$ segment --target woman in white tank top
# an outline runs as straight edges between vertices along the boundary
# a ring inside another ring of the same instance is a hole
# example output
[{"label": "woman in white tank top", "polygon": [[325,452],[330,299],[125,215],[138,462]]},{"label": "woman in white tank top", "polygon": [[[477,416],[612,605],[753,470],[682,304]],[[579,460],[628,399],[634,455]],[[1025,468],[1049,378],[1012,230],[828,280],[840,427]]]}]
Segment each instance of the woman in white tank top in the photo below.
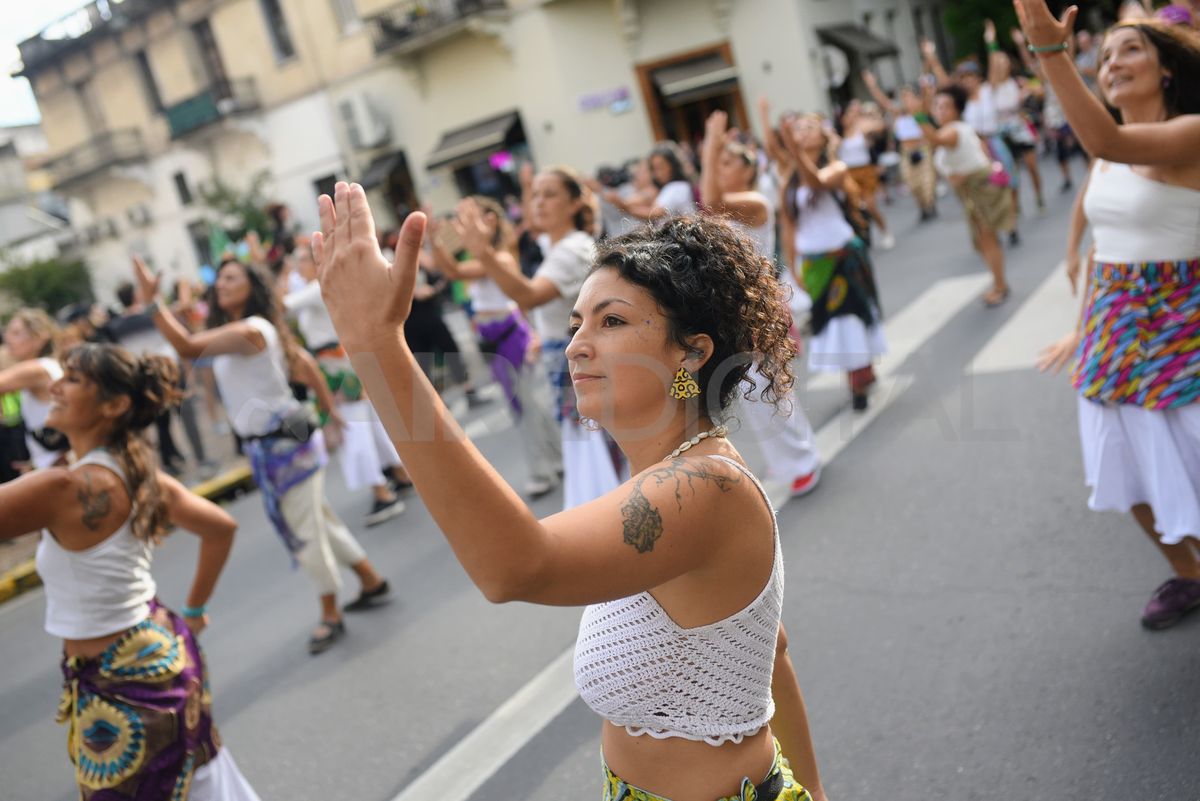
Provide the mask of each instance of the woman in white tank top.
[{"label": "woman in white tank top", "polygon": [[[147,306],[158,329],[183,359],[212,357],[214,374],[232,427],[241,440],[268,517],[294,564],[302,568],[318,592],[321,620],[307,643],[311,654],[319,654],[333,645],[346,632],[342,612],[366,610],[385,600],[390,588],[368,559],[364,550],[324,497],[325,437],[334,448],[344,426],[325,378],[313,357],[295,344],[280,317],[278,301],[269,280],[260,269],[229,258],[220,265],[213,288],[207,330],[191,333],[156,301]],[[320,430],[290,390],[289,379],[311,388],[329,422]],[[341,587],[340,567],[353,569],[361,584],[359,596],[340,610],[336,598]],[[156,298],[160,279],[135,255],[134,274],[144,298]]]},{"label": "woman in white tank top", "polygon": [[[372,246],[371,217],[363,188],[339,183],[334,198],[321,197],[322,231],[313,237],[323,291],[340,338],[352,353],[371,352],[380,369],[365,377],[370,398],[390,400],[380,412],[425,502],[470,577],[493,602],[522,601],[554,605],[588,605],[576,645],[575,675],[584,700],[602,716],[605,798],[797,801],[822,797],[802,702],[789,660],[777,639],[783,590],[783,557],[769,505],[718,423],[736,396],[748,391],[746,354],[757,353],[769,403],[787,392],[794,346],[788,336],[788,314],[773,267],[727,225],[697,217],[674,217],[603,244],[570,312],[567,357],[580,415],[609,432],[630,461],[631,479],[593,501],[539,521],[465,437],[418,367],[401,334],[415,279],[425,219],[417,213],[406,220],[393,266]],[[434,437],[409,437],[417,415],[432,421]],[[775,733],[769,723],[775,711],[789,725]],[[780,752],[774,734],[796,766],[795,776]],[[588,790],[571,787],[563,796],[586,797]],[[624,637],[624,622],[634,625],[640,636]],[[472,488],[464,504],[462,486]]]},{"label": "woman in white tank top", "polygon": [[[64,687],[58,722],[67,723],[68,749],[82,800],[104,793],[123,798],[167,798],[181,786],[192,801],[257,801],[257,796],[243,778],[213,726],[204,665],[195,637],[209,624],[206,607],[231,548],[236,525],[232,517],[158,469],[141,433],[163,410],[179,401],[175,361],[159,356],[137,357],[115,345],[81,345],[67,354],[65,376],[53,383],[47,423],[64,434],[79,459],[72,467],[43,469],[0,487],[0,540],[42,529],[36,564],[46,593],[46,631],[63,639]],[[167,532],[168,523],[187,529],[201,537],[196,572],[180,616],[160,602],[150,568],[152,548]]]},{"label": "woman in white tank top", "polygon": [[888,230],[887,222],[878,207],[877,197],[880,186],[879,170],[872,153],[872,138],[886,135],[886,126],[881,117],[866,112],[861,101],[851,100],[841,118],[843,136],[837,146],[836,158],[846,165],[849,178],[854,181],[871,220],[878,226],[880,232],[879,245],[882,250],[894,248],[895,240]]},{"label": "woman in white tank top", "polygon": [[[767,259],[778,272],[775,253],[776,235],[774,210],[768,198],[756,188],[758,163],[754,150],[740,143],[728,128],[728,115],[718,110],[709,117],[701,150],[701,189],[703,205],[710,212],[724,217],[751,240],[759,257]],[[785,414],[777,413],[770,404],[748,400],[742,404],[742,410],[767,460],[767,485],[785,485],[781,492],[773,492],[772,497],[788,498],[801,496],[815,489],[820,475],[820,460],[811,426],[794,392],[789,390],[784,401],[790,410]],[[759,388],[765,388],[767,382],[755,367],[749,374]],[[794,298],[804,293],[792,281],[786,283]]]},{"label": "woman in white tank top", "polygon": [[1200,606],[1200,345],[1195,334],[1200,327],[1200,163],[1196,145],[1200,137],[1200,42],[1197,38],[1151,20],[1133,20],[1110,29],[1102,39],[1098,85],[1105,101],[1120,113],[1119,125],[1088,89],[1067,54],[1066,43],[1072,32],[1073,12],[1057,22],[1041,0],[1025,0],[1021,23],[1030,46],[1039,49],[1042,69],[1060,99],[1067,119],[1094,160],[1083,207],[1093,227],[1094,249],[1078,329],[1044,353],[1041,367],[1059,369],[1074,358],[1073,384],[1077,390],[1085,479],[1092,490],[1089,504],[1094,510],[1128,512],[1170,565],[1173,575],[1157,588],[1142,611],[1141,622],[1147,629],[1166,629]]},{"label": "woman in white tank top", "polygon": [[61,369],[54,355],[58,330],[51,318],[42,310],[25,308],[17,311],[5,326],[3,342],[9,353],[18,363],[0,372],[0,396],[14,391],[20,393],[21,413],[26,430],[26,444],[32,469],[46,468],[62,460],[65,455],[65,443],[59,433],[46,427],[46,418],[49,407],[49,386],[61,376]]}]

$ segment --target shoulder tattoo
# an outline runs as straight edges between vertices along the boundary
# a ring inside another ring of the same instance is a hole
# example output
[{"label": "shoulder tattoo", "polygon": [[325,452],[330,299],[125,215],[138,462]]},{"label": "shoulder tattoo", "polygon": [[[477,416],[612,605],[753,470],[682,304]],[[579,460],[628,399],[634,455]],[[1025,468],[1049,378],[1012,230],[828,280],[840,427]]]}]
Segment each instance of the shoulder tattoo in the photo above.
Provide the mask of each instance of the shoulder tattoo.
[{"label": "shoulder tattoo", "polygon": [[623,527],[623,540],[641,553],[652,551],[656,541],[662,536],[662,518],[658,510],[643,493],[643,486],[648,482],[657,487],[673,483],[675,499],[678,507],[682,511],[685,485],[693,497],[696,492],[695,482],[711,482],[722,492],[727,492],[736,484],[740,483],[740,476],[717,473],[697,460],[688,461],[682,458],[674,458],[669,465],[655,468],[644,473],[637,478],[629,497],[622,507]]},{"label": "shoulder tattoo", "polygon": [[96,530],[101,522],[108,514],[111,509],[111,498],[107,490],[93,491],[91,478],[85,471],[83,475],[84,486],[78,490],[77,496],[83,510],[82,517],[83,524],[90,530]]}]

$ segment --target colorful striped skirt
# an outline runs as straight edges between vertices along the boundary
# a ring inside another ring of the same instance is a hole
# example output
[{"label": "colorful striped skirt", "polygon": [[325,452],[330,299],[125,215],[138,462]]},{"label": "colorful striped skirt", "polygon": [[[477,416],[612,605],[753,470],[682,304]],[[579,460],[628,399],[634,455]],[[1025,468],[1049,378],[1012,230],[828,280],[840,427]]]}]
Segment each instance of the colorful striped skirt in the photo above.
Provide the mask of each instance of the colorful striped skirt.
[{"label": "colorful striped skirt", "polygon": [[1156,410],[1174,409],[1200,401],[1200,259],[1183,261],[1134,263],[1096,263],[1091,277],[1090,294],[1072,383],[1084,397],[1095,402],[1130,404]]},{"label": "colorful striped skirt", "polygon": [[68,724],[68,753],[74,766],[81,797],[85,801],[161,801],[187,799],[195,771],[215,758],[221,745],[211,714],[211,699],[200,648],[182,618],[153,600],[150,617],[128,630],[97,658],[68,657],[63,660],[64,688],[56,722]]}]

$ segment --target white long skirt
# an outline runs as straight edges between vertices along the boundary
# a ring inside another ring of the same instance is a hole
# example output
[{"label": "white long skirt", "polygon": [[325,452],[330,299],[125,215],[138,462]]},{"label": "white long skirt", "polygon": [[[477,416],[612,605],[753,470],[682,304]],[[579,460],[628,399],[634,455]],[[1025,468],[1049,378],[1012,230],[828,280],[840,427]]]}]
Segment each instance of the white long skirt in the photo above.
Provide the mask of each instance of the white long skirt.
[{"label": "white long skirt", "polygon": [[870,366],[877,358],[887,352],[887,346],[882,327],[878,324],[867,326],[855,315],[841,315],[830,319],[819,334],[809,338],[809,369],[815,371],[837,372],[856,370]]},{"label": "white long skirt", "polygon": [[742,418],[748,425],[765,457],[768,480],[791,482],[816,471],[820,465],[820,457],[816,445],[814,432],[802,406],[794,391],[790,392],[783,409],[761,400],[761,393],[769,384],[756,365],[752,366],[748,374],[755,386],[751,399],[741,397]]},{"label": "white long skirt", "polygon": [[1078,402],[1080,430],[1086,483],[1092,490],[1088,505],[1092,510],[1126,512],[1138,504],[1147,504],[1154,512],[1156,529],[1163,544],[1174,545],[1189,536],[1200,537],[1200,404],[1160,411],[1127,404],[1104,405],[1080,397]]},{"label": "white long skirt", "polygon": [[197,769],[193,777],[188,798],[192,801],[262,801],[240,772],[228,748],[221,747],[214,759]]},{"label": "white long skirt", "polygon": [[623,480],[614,466],[607,440],[602,431],[589,431],[570,419],[565,419],[561,422],[562,450],[564,473],[564,510],[589,502],[617,488]]}]

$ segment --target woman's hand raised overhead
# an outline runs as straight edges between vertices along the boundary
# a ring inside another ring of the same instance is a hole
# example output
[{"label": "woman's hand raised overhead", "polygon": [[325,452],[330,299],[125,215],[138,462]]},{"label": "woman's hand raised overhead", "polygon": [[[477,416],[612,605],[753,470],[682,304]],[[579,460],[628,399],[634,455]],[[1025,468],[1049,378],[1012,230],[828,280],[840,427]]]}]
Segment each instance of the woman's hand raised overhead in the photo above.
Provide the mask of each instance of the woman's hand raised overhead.
[{"label": "woman's hand raised overhead", "polygon": [[418,269],[418,258],[427,221],[424,213],[414,212],[403,222],[393,262],[390,266],[380,251],[373,218],[363,189],[360,185],[337,182],[333,198],[323,194],[319,199],[321,231],[313,234],[312,244],[322,295],[341,342],[351,352],[371,351],[376,342],[395,341],[409,313]]}]

